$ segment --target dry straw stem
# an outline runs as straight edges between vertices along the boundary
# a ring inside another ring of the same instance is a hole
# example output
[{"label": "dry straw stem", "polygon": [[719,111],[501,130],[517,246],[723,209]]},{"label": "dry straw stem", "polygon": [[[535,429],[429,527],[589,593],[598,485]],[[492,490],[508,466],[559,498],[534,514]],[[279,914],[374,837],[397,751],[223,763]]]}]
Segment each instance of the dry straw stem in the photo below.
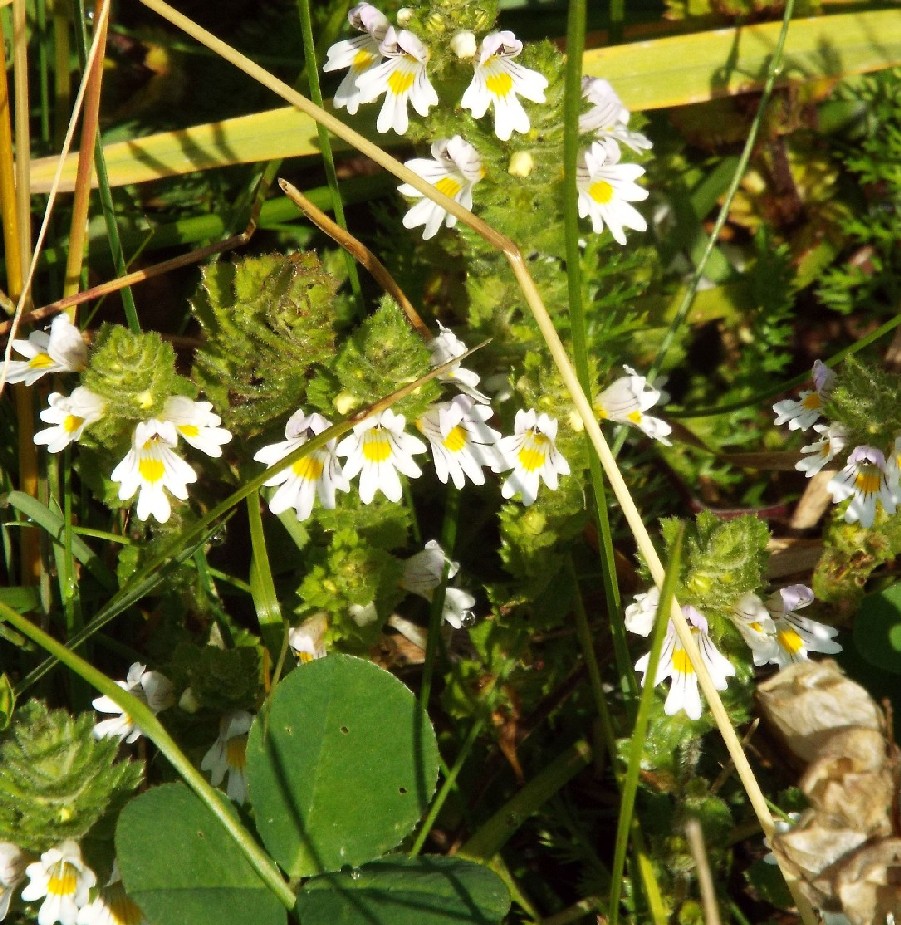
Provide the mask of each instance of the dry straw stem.
[{"label": "dry straw stem", "polygon": [[[545,306],[516,246],[510,239],[489,226],[335,117],[312,103],[283,82],[161,0],[140,0],[149,8],[280,96],[404,182],[408,183],[472,229],[505,255],[578,412],[655,583],[662,586],[665,571],[640,514],[627,487]],[[676,599],[672,601],[671,620],[696,672],[702,690],[764,833],[772,834],[774,824],[765,799]],[[782,870],[805,924],[815,925],[816,920],[810,907],[798,892],[793,877]]]}]

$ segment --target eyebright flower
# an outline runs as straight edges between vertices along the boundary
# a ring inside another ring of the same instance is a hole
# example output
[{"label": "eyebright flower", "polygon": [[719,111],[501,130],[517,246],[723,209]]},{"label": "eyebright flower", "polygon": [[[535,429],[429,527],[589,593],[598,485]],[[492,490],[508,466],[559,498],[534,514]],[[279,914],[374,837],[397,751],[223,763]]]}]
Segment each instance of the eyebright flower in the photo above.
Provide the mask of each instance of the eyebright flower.
[{"label": "eyebright flower", "polygon": [[76,925],[79,909],[87,904],[90,890],[96,883],[96,874],[84,863],[78,844],[69,839],[41,854],[40,860],[28,865],[25,871],[30,881],[20,895],[25,902],[32,902],[44,898],[38,914],[38,925],[52,925],[58,921],[62,925]]},{"label": "eyebright flower", "polygon": [[476,403],[468,395],[458,395],[451,401],[434,405],[417,420],[417,428],[429,439],[437,475],[440,481],[446,485],[449,478],[458,489],[462,489],[468,477],[474,484],[483,485],[486,479],[481,467],[488,467],[499,472],[504,462],[496,447],[501,434],[484,423],[494,414],[490,406]]},{"label": "eyebright flower", "polygon": [[309,618],[299,625],[290,629],[288,636],[288,645],[299,662],[306,663],[326,656],[326,648],[321,640],[327,628],[327,622],[324,616],[318,614]]},{"label": "eyebright flower", "polygon": [[502,485],[502,496],[508,500],[520,492],[523,505],[529,506],[536,500],[541,480],[552,490],[558,489],[558,476],[571,474],[566,460],[557,449],[555,443],[559,423],[545,413],[537,414],[534,409],[518,411],[515,418],[515,435],[501,438],[497,445],[504,461],[502,471],[508,469],[514,470]]},{"label": "eyebright flower", "polygon": [[389,27],[388,19],[370,3],[359,3],[348,12],[348,20],[351,26],[364,34],[354,39],[339,41],[329,48],[323,70],[327,72],[349,69],[334,95],[333,103],[336,109],[346,108],[350,115],[357,113],[362,96],[357,85],[357,78],[378,66],[383,59],[379,46],[384,39]]},{"label": "eyebright flower", "polygon": [[85,428],[102,417],[106,409],[105,400],[85,387],[80,386],[75,388],[70,396],[65,396],[58,392],[51,393],[48,400],[48,407],[40,412],[41,421],[54,425],[35,434],[34,441],[36,445],[46,445],[50,453],[58,453],[71,443],[79,440]]},{"label": "eyebright flower", "polygon": [[79,910],[77,921],[77,925],[146,925],[146,919],[141,909],[125,892],[117,862],[114,861],[111,876],[106,886],[101,889],[93,901]]},{"label": "eyebright flower", "polygon": [[201,770],[210,772],[211,784],[218,787],[228,773],[226,789],[227,797],[242,805],[247,799],[247,789],[245,773],[247,738],[254,717],[248,712],[241,709],[227,714],[221,719],[219,736],[203,758],[201,764]]},{"label": "eyebright flower", "polygon": [[647,379],[637,374],[635,370],[628,366],[623,366],[628,375],[616,380],[594,399],[594,409],[600,420],[608,419],[636,426],[649,436],[669,446],[671,444],[667,437],[671,431],[670,425],[660,419],[644,414],[661,399],[663,393],[649,384]]},{"label": "eyebright flower", "polygon": [[888,483],[892,493],[892,498],[896,505],[901,503],[901,434],[896,439],[894,445],[886,463],[886,474]]},{"label": "eyebright flower", "polygon": [[47,373],[80,372],[85,368],[87,360],[87,347],[77,327],[73,325],[68,315],[64,313],[55,317],[51,324],[49,333],[42,331],[33,331],[27,340],[16,339],[11,342],[14,350],[28,359],[24,361],[10,361],[5,380],[12,383],[20,382],[29,386]]},{"label": "eyebright flower", "polygon": [[486,35],[482,41],[473,79],[460,101],[462,107],[470,110],[473,117],[477,119],[483,117],[490,105],[494,105],[495,133],[503,142],[509,140],[513,131],[526,134],[530,128],[530,120],[518,97],[522,97],[536,103],[544,103],[548,80],[538,72],[524,67],[513,60],[521,53],[523,46],[511,31],[505,30]]},{"label": "eyebright flower", "polygon": [[629,202],[645,200],[649,195],[647,190],[637,185],[636,180],[646,172],[640,165],[629,163],[619,164],[619,148],[615,144],[595,142],[581,156],[577,165],[578,209],[579,217],[590,217],[594,233],[601,233],[606,225],[617,242],[622,245],[627,244],[623,228],[646,231],[647,221]]},{"label": "eyebright flower", "polygon": [[473,623],[475,619],[472,610],[477,600],[468,592],[460,588],[446,587],[441,619],[456,629],[460,629]]},{"label": "eyebright flower", "polygon": [[[334,509],[336,504],[335,491],[350,491],[350,485],[335,454],[336,440],[332,439],[324,446],[308,454],[274,475],[263,484],[267,486],[280,486],[269,502],[270,511],[277,515],[293,507],[300,522],[309,518],[316,496],[324,508]],[[254,456],[255,460],[270,467],[332,425],[329,421],[316,412],[306,415],[299,410],[288,420],[285,430],[286,441],[262,447]]]},{"label": "eyebright flower", "polygon": [[221,418],[212,411],[212,404],[208,402],[197,402],[183,396],[172,396],[167,400],[159,419],[174,424],[179,435],[190,445],[211,457],[217,458],[222,456],[222,445],[230,441],[232,436],[231,432],[220,426]]},{"label": "eyebright flower", "polygon": [[[430,363],[433,368],[444,364],[466,352],[468,348],[450,329],[445,327],[439,322],[440,333],[426,345],[431,353]],[[485,403],[489,401],[488,397],[476,389],[480,379],[479,375],[473,371],[464,368],[457,364],[438,377],[441,381],[453,383],[463,392],[479,402]]]},{"label": "eyebright flower", "polygon": [[[459,571],[459,564],[450,559],[437,541],[433,539],[427,542],[423,550],[406,560],[400,583],[402,588],[431,602],[435,591],[440,585],[444,576],[444,571],[447,567],[447,580],[453,578]],[[464,589],[447,587],[445,592],[442,614],[443,620],[458,630],[473,621],[471,610],[476,602],[475,598]]]},{"label": "eyebright flower", "polygon": [[653,587],[648,591],[634,595],[633,603],[626,608],[624,624],[627,630],[636,634],[646,637],[652,631],[657,611],[659,607],[660,593],[658,587]]},{"label": "eyebright flower", "polygon": [[580,133],[593,133],[599,141],[610,139],[626,145],[637,152],[650,149],[653,145],[642,133],[629,131],[627,127],[630,115],[608,81],[587,76],[582,76],[582,94],[584,99],[591,104],[591,109],[580,115],[578,125]]},{"label": "eyebright flower", "polygon": [[[431,146],[432,158],[417,158],[407,161],[405,165],[440,191],[468,209],[472,208],[472,187],[484,177],[484,170],[476,149],[457,134],[453,138],[436,140]],[[397,188],[404,195],[419,199],[403,217],[403,226],[409,229],[423,226],[423,240],[429,240],[437,233],[442,223],[449,228],[456,224],[457,218],[407,183]]]},{"label": "eyebright flower", "polygon": [[804,472],[808,479],[819,472],[845,448],[846,436],[844,428],[839,424],[815,424],[813,429],[821,435],[820,439],[811,444],[802,447],[802,452],[809,454],[795,464],[795,469]]},{"label": "eyebright flower", "polygon": [[[173,690],[171,682],[161,673],[147,670],[142,663],[134,663],[130,667],[125,681],[116,681],[117,685],[143,702],[156,714],[173,704]],[[143,733],[129,715],[108,696],[104,695],[91,701],[94,707],[100,713],[113,714],[114,718],[100,721],[94,728],[93,733],[96,738],[116,737],[128,744],[133,743]]]},{"label": "eyebright flower", "polygon": [[815,360],[813,368],[814,391],[802,391],[798,400],[785,399],[774,404],[772,409],[776,412],[775,425],[781,425],[787,423],[790,430],[806,430],[818,420],[822,412],[823,403],[833,388],[836,377],[834,372],[819,360]]},{"label": "eyebright flower", "polygon": [[799,615],[795,612],[809,605],[815,599],[812,590],[803,584],[796,584],[781,589],[769,597],[767,604],[775,625],[776,639],[778,646],[769,662],[782,668],[794,662],[806,660],[810,651],[832,654],[842,651],[842,646],[833,639],[838,633],[837,629]]},{"label": "eyebright flower", "polygon": [[734,624],[751,650],[755,667],[777,662],[779,644],[776,634],[776,627],[766,606],[760,598],[752,592],[746,592],[736,603],[730,616]]},{"label": "eyebright flower", "polygon": [[177,444],[177,429],[172,422],[153,419],[137,423],[133,439],[132,448],[111,474],[111,480],[120,483],[119,500],[129,500],[138,492],[137,517],[144,522],[152,514],[160,524],[166,522],[171,514],[171,506],[166,490],[183,502],[188,496],[187,485],[196,481],[196,472],[173,450]]},{"label": "eyebright flower", "polygon": [[410,31],[389,26],[378,50],[386,60],[356,76],[356,84],[359,92],[358,101],[364,103],[372,102],[385,92],[386,96],[377,120],[377,129],[381,134],[392,130],[401,135],[405,134],[409,124],[407,107],[408,101],[419,115],[426,116],[430,107],[438,104],[438,97],[426,74],[426,67],[429,55],[426,47],[420,39]]},{"label": "eyebright flower", "polygon": [[398,471],[412,478],[421,476],[421,470],[412,458],[414,454],[423,453],[428,448],[422,441],[404,431],[406,421],[403,415],[395,414],[390,408],[355,425],[352,432],[338,443],[335,453],[348,458],[343,473],[348,480],[360,473],[359,492],[364,505],[371,502],[377,490],[382,492],[390,501],[399,502],[403,493]]},{"label": "eyebright flower", "polygon": [[847,465],[828,483],[827,487],[835,503],[851,498],[843,519],[848,523],[859,521],[863,528],[871,527],[875,518],[877,501],[880,501],[886,514],[895,514],[896,502],[892,489],[888,481],[885,458],[881,451],[872,446],[858,446],[850,454]]},{"label": "eyebright flower", "polygon": [[0,922],[6,918],[14,891],[25,875],[26,857],[18,846],[10,842],[0,842]]},{"label": "eyebright flower", "polygon": [[[663,709],[667,715],[674,715],[683,710],[693,720],[700,719],[702,706],[695,669],[681,644],[671,621],[668,626],[654,682],[655,686],[668,677],[671,678],[671,687]],[[723,690],[727,688],[727,678],[735,675],[735,668],[715,647],[708,634],[708,624],[706,618],[692,606],[684,606],[682,609],[716,689]],[[649,653],[638,660],[635,670],[647,674]]]}]

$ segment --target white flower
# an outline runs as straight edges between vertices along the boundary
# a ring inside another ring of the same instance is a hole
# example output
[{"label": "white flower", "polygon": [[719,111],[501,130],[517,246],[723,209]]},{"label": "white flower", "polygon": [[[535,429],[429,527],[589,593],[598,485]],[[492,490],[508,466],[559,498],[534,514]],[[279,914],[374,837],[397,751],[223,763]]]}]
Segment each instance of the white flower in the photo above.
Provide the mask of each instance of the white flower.
[{"label": "white flower", "polygon": [[26,864],[26,858],[22,851],[14,844],[10,842],[0,842],[0,922],[6,918],[14,891],[24,876]]},{"label": "white flower", "polygon": [[593,407],[600,420],[608,419],[636,426],[649,436],[669,446],[671,444],[667,438],[671,431],[670,425],[660,419],[644,414],[647,410],[656,404],[662,397],[661,391],[651,386],[646,378],[639,375],[631,367],[623,366],[628,375],[616,380],[595,398]]},{"label": "white flower", "polygon": [[458,489],[462,489],[468,477],[475,485],[485,485],[485,476],[481,467],[489,467],[494,471],[500,471],[504,462],[496,446],[501,434],[484,423],[494,414],[490,406],[476,403],[468,395],[459,395],[449,402],[436,404],[426,411],[417,421],[417,428],[429,439],[438,478],[445,485],[449,477]]},{"label": "white flower", "polygon": [[[464,342],[460,339],[449,329],[445,327],[439,322],[440,333],[426,345],[431,353],[430,363],[433,368],[444,364],[466,352],[468,348]],[[473,371],[463,368],[459,364],[452,366],[438,377],[441,381],[455,384],[463,392],[479,402],[485,403],[489,401],[488,397],[476,389],[480,379],[479,375]]]},{"label": "white flower", "polygon": [[28,865],[25,872],[30,881],[20,895],[25,902],[32,902],[44,898],[38,914],[38,925],[52,925],[56,922],[66,925],[75,925],[80,908],[87,904],[90,890],[96,883],[96,877],[93,871],[84,864],[78,844],[70,839],[43,853],[40,860]]},{"label": "white flower", "polygon": [[[437,140],[431,144],[432,158],[415,158],[404,163],[407,167],[432,185],[438,190],[468,209],[472,209],[472,188],[484,175],[484,169],[476,149],[458,135],[451,138]],[[429,240],[438,232],[443,220],[445,227],[453,227],[458,219],[409,184],[403,184],[397,189],[404,195],[419,199],[402,218],[403,225],[410,230],[423,225],[423,240]]]},{"label": "white flower", "polygon": [[351,26],[364,34],[356,38],[337,42],[328,49],[326,62],[323,66],[324,72],[349,69],[336,92],[333,101],[335,109],[346,108],[351,116],[358,111],[361,95],[357,82],[358,77],[376,67],[384,59],[379,47],[385,36],[389,27],[388,19],[370,3],[359,3],[348,12],[348,20]]},{"label": "white flower", "polygon": [[518,411],[515,418],[515,435],[502,438],[497,445],[504,461],[502,469],[514,469],[502,486],[502,497],[509,499],[520,492],[523,504],[529,506],[536,500],[541,480],[552,490],[558,489],[558,476],[570,474],[569,464],[555,446],[558,422],[543,412],[537,415],[534,409]]},{"label": "white flower", "polygon": [[95,899],[89,904],[81,908],[78,914],[77,925],[146,925],[146,919],[141,909],[126,893],[116,861],[114,861],[111,876],[106,886],[101,889]]},{"label": "white flower", "polygon": [[374,601],[371,601],[365,605],[355,604],[350,604],[348,608],[348,613],[355,624],[361,628],[370,625],[378,620],[378,611]]},{"label": "white flower", "polygon": [[227,714],[221,719],[219,736],[203,758],[201,764],[201,770],[210,772],[211,783],[218,787],[228,773],[226,789],[227,797],[242,805],[247,799],[247,789],[245,773],[247,738],[254,717],[248,712],[241,709]]},{"label": "white flower", "polygon": [[892,493],[892,499],[896,505],[901,504],[901,434],[896,439],[891,452],[886,462],[886,475],[889,486]]},{"label": "white flower", "polygon": [[645,200],[649,195],[647,190],[637,185],[635,181],[646,172],[640,165],[630,163],[619,164],[619,147],[610,143],[595,142],[581,156],[577,165],[578,208],[579,217],[590,217],[594,232],[601,233],[606,223],[614,238],[621,245],[627,244],[623,228],[646,231],[647,221],[629,202]]},{"label": "white flower", "polygon": [[106,409],[105,400],[85,387],[80,386],[75,388],[69,397],[57,392],[50,393],[47,408],[40,412],[41,421],[54,425],[34,434],[34,442],[38,445],[46,445],[50,453],[59,453],[72,442],[79,440],[85,428],[102,417]]},{"label": "white flower", "polygon": [[408,101],[419,115],[426,116],[430,107],[438,104],[438,97],[426,74],[428,50],[421,40],[410,31],[389,26],[378,50],[386,60],[358,75],[356,81],[359,102],[368,103],[378,98],[384,92],[386,96],[377,120],[377,130],[382,133],[392,130],[401,135],[405,134],[409,124],[407,107]]},{"label": "white flower", "polygon": [[582,94],[584,99],[591,104],[591,109],[580,115],[578,125],[579,133],[594,133],[598,140],[610,139],[622,143],[638,152],[650,149],[653,145],[642,133],[629,131],[627,125],[631,115],[617,95],[608,81],[583,75],[582,80]]},{"label": "white flower", "polygon": [[184,501],[188,498],[187,485],[196,481],[196,473],[173,449],[177,443],[177,431],[174,423],[153,419],[137,423],[133,439],[132,448],[111,474],[111,480],[120,483],[119,500],[129,500],[138,492],[137,517],[143,521],[152,515],[161,523],[167,522],[171,514],[171,504],[166,494],[167,490],[177,498]]},{"label": "white flower", "polygon": [[347,457],[344,473],[349,480],[360,474],[359,493],[364,504],[371,503],[376,491],[381,491],[390,501],[399,502],[403,493],[398,471],[412,478],[421,476],[421,470],[411,457],[415,454],[426,452],[427,447],[421,440],[404,432],[405,417],[387,409],[378,415],[366,419],[355,425],[352,432],[337,445],[336,451],[339,456]]},{"label": "white flower", "polygon": [[476,600],[471,594],[461,588],[446,587],[442,613],[442,619],[456,629],[460,629],[474,622],[474,617],[472,613]]},{"label": "white flower", "polygon": [[[308,454],[277,473],[263,484],[267,486],[280,486],[269,501],[270,510],[277,515],[293,507],[300,522],[310,516],[316,496],[324,508],[335,509],[335,491],[350,491],[350,485],[335,454],[336,440],[332,439],[324,446]],[[311,437],[322,433],[332,425],[329,421],[316,412],[308,415],[299,410],[288,420],[285,430],[286,441],[262,447],[254,456],[255,460],[271,466],[308,441]]]},{"label": "white flower", "polygon": [[806,430],[818,420],[821,415],[824,401],[834,387],[835,373],[818,359],[813,366],[814,391],[802,391],[798,400],[783,399],[772,406],[776,413],[775,424],[780,425],[787,423],[790,430]]},{"label": "white flower", "polygon": [[[670,621],[664,641],[654,683],[655,686],[668,677],[671,678],[671,687],[663,709],[668,716],[684,710],[690,719],[697,720],[701,717],[702,705],[695,670],[673,627]],[[727,687],[727,678],[735,675],[735,668],[715,647],[709,637],[707,619],[692,606],[684,606],[682,609],[716,689],[723,690]],[[635,665],[635,669],[647,674],[649,654],[645,654]]]},{"label": "white flower", "polygon": [[795,469],[804,472],[808,478],[821,471],[839,453],[845,448],[846,440],[846,433],[841,424],[814,424],[814,430],[821,435],[820,439],[811,444],[802,447],[802,452],[810,454],[795,464]]},{"label": "white flower", "polygon": [[447,555],[436,539],[431,539],[425,545],[424,549],[410,557],[404,562],[404,570],[399,583],[401,588],[431,601],[434,590],[441,584],[445,567],[447,567],[447,580],[453,578],[459,571],[459,563],[452,561]]},{"label": "white flower", "polygon": [[[173,704],[173,691],[171,682],[161,673],[147,670],[143,664],[135,663],[130,667],[125,681],[116,681],[117,685],[143,702],[156,714]],[[117,737],[129,744],[133,743],[142,733],[129,715],[108,696],[104,695],[91,701],[94,707],[100,713],[114,714],[114,718],[101,721],[93,728],[95,738]]]},{"label": "white flower", "polygon": [[549,82],[541,73],[524,67],[512,60],[521,53],[523,46],[512,32],[505,30],[486,35],[482,41],[473,79],[459,103],[462,107],[470,110],[473,117],[477,119],[483,117],[490,105],[494,105],[495,131],[498,138],[504,141],[509,140],[513,131],[527,133],[530,127],[530,120],[517,96],[522,97],[536,103],[545,103],[545,91]]},{"label": "white flower", "polygon": [[776,659],[779,648],[775,625],[766,606],[760,598],[752,592],[747,592],[735,603],[730,617],[751,650],[754,664],[758,667],[772,662]]},{"label": "white flower", "polygon": [[648,591],[634,595],[633,603],[626,608],[624,624],[627,630],[642,636],[648,636],[652,630],[656,618],[656,614],[659,607],[660,593],[658,587],[653,587]]},{"label": "white flower", "polygon": [[803,584],[796,584],[781,589],[770,597],[767,602],[770,613],[774,621],[778,647],[769,662],[783,668],[794,662],[807,660],[809,651],[833,654],[842,651],[842,646],[834,640],[838,630],[797,614],[797,610],[809,605],[815,599],[812,590]]},{"label": "white flower", "polygon": [[208,402],[197,402],[183,396],[172,396],[167,401],[158,420],[173,423],[178,433],[187,443],[211,457],[221,457],[223,445],[231,440],[232,436],[231,432],[220,426],[221,418],[212,411],[212,404]]},{"label": "white flower", "polygon": [[304,663],[324,657],[326,653],[326,649],[322,639],[327,627],[327,621],[323,614],[316,614],[306,620],[298,626],[291,628],[288,635],[288,644],[298,661]]},{"label": "white flower", "polygon": [[49,334],[43,331],[32,332],[27,340],[14,339],[11,346],[21,355],[28,358],[24,361],[10,361],[7,372],[6,381],[13,383],[21,382],[29,386],[47,373],[78,372],[85,368],[87,360],[87,347],[77,327],[73,325],[68,315],[61,313],[51,322]]},{"label": "white flower", "polygon": [[880,450],[869,446],[857,446],[850,454],[847,465],[828,483],[827,487],[835,503],[851,498],[843,518],[848,524],[858,520],[863,528],[871,527],[875,518],[877,501],[880,501],[886,514],[891,515],[896,511],[896,501],[888,479],[884,455]]}]

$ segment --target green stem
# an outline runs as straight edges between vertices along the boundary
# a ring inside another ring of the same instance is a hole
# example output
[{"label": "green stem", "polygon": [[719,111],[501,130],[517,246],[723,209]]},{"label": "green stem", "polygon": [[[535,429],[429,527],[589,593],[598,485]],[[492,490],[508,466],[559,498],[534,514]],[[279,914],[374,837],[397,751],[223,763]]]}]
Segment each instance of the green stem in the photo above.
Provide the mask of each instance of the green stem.
[{"label": "green stem", "polygon": [[296,897],[274,864],[250,834],[235,818],[230,805],[218,790],[211,786],[179,748],[148,706],[133,695],[124,690],[76,654],[41,630],[26,618],[0,602],[0,620],[9,623],[100,692],[108,697],[133,719],[135,723],[166,757],[188,785],[219,820],[266,885],[289,910],[294,907]]}]

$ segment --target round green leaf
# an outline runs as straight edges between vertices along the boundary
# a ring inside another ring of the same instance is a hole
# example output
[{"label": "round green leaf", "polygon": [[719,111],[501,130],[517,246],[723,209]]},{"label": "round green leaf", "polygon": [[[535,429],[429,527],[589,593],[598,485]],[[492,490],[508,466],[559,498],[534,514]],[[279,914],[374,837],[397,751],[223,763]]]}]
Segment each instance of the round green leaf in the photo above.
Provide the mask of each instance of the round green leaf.
[{"label": "round green leaf", "polygon": [[367,863],[396,846],[422,816],[433,793],[437,777],[438,753],[433,729],[411,693],[397,678],[367,661],[343,655],[332,655],[298,667],[275,688],[268,710],[253,724],[248,741],[246,774],[257,827],[269,852],[293,879]]},{"label": "round green leaf", "polygon": [[153,925],[223,925],[284,925],[287,911],[263,882],[213,813],[184,784],[176,783],[153,788],[129,802],[120,814],[115,837],[116,853],[125,888]]},{"label": "round green leaf", "polygon": [[474,923],[489,925],[503,919],[510,907],[509,894],[504,884],[492,871],[478,864],[458,858],[430,857],[409,858],[397,856],[376,861],[358,870],[315,878],[305,885],[299,895],[296,907],[299,920],[305,925],[447,925],[451,923]]},{"label": "round green leaf", "polygon": [[854,624],[853,635],[855,646],[863,658],[872,665],[896,674],[901,674],[901,583],[897,583],[883,591],[866,596],[862,601]]}]

